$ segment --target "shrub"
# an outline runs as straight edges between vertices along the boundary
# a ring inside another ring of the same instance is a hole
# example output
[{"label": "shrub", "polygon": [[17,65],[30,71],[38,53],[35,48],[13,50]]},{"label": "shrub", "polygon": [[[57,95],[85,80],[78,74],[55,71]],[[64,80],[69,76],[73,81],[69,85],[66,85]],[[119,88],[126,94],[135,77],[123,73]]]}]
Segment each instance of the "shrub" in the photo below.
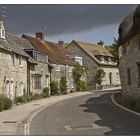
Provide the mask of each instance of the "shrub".
[{"label": "shrub", "polygon": [[3,99],[4,98],[0,97],[0,110],[1,112],[4,108],[4,104]]},{"label": "shrub", "polygon": [[31,96],[24,94],[23,96],[19,96],[15,97],[14,102],[17,103],[22,103],[20,104],[25,103],[32,101],[31,100]]},{"label": "shrub", "polygon": [[12,106],[12,100],[6,97],[5,96],[3,102],[4,106],[4,110],[10,109]]},{"label": "shrub", "polygon": [[44,98],[40,95],[42,94],[35,94],[31,96],[31,100],[38,100]]},{"label": "shrub", "polygon": [[50,83],[51,95],[54,95],[59,94],[58,89],[58,83],[54,81],[53,81]]},{"label": "shrub", "polygon": [[0,99],[0,111],[10,109],[12,106],[12,102],[9,98],[1,96]]},{"label": "shrub", "polygon": [[45,89],[44,87],[41,95],[43,98],[49,97],[49,88],[47,86]]},{"label": "shrub", "polygon": [[88,87],[85,81],[80,80],[80,82],[79,80],[76,84],[76,90],[79,91],[87,91],[88,89]]},{"label": "shrub", "polygon": [[67,94],[67,84],[66,77],[61,77],[60,82],[60,90],[62,94]]},{"label": "shrub", "polygon": [[96,79],[98,84],[100,85],[102,83],[102,79],[105,75],[105,73],[103,69],[99,69],[96,74]]}]

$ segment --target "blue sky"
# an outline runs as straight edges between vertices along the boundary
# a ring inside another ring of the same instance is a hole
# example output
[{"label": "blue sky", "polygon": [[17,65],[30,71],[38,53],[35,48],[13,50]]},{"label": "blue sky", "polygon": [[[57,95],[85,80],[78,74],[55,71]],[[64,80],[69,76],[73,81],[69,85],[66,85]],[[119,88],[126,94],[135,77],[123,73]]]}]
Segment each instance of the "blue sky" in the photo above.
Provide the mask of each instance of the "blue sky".
[{"label": "blue sky", "polygon": [[46,37],[48,40],[56,42],[59,40],[64,40],[67,44],[67,42],[71,42],[73,40],[80,40],[88,42],[96,43],[100,41],[101,40],[106,44],[104,45],[108,45],[112,44],[114,36],[116,38],[118,38],[118,30],[119,22],[118,24],[114,24],[110,25],[102,26],[94,28],[89,31],[86,31],[77,33],[63,34],[54,36]]}]

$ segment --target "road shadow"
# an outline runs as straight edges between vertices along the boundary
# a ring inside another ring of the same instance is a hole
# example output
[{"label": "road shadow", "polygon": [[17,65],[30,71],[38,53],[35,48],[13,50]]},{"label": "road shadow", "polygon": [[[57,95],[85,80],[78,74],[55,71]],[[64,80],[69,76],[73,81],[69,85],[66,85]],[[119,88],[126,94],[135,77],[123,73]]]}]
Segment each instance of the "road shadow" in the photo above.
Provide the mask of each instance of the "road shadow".
[{"label": "road shadow", "polygon": [[90,98],[83,104],[79,105],[79,106],[84,108],[83,111],[89,113],[96,113],[100,118],[101,119],[94,122],[94,123],[99,126],[103,126],[111,128],[111,131],[105,132],[105,135],[113,135],[111,136],[118,135],[140,135],[140,117],[138,117],[132,114],[117,107],[112,103],[111,98],[111,93],[109,93],[107,94],[101,95],[100,97],[96,97]]}]

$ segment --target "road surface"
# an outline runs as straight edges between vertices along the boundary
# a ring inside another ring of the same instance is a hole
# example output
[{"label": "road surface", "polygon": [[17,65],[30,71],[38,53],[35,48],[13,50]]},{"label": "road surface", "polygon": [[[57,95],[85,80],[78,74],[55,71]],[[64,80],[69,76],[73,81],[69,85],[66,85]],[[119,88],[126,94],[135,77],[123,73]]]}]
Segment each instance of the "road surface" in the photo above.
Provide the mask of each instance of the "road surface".
[{"label": "road surface", "polygon": [[66,100],[55,104],[51,106],[46,108],[36,115],[30,123],[29,128],[30,135],[62,136],[80,136],[85,135],[83,136],[108,135],[140,135],[140,117],[134,115],[130,113],[119,108],[112,103],[111,98],[111,94],[113,93],[109,93],[105,92],[107,93],[94,93],[90,95],[87,95]]}]

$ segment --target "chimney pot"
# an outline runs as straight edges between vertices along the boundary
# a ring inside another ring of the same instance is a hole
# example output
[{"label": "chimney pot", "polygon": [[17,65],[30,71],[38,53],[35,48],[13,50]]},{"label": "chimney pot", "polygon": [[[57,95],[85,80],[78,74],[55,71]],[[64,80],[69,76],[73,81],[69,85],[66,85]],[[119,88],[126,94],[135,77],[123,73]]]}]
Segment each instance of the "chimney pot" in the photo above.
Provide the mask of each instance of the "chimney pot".
[{"label": "chimney pot", "polygon": [[2,21],[0,21],[0,39],[5,39],[5,33],[4,22]]},{"label": "chimney pot", "polygon": [[44,34],[41,32],[36,32],[36,38],[42,40],[44,40]]},{"label": "chimney pot", "polygon": [[58,43],[60,46],[64,46],[64,41],[63,40],[59,40]]}]

